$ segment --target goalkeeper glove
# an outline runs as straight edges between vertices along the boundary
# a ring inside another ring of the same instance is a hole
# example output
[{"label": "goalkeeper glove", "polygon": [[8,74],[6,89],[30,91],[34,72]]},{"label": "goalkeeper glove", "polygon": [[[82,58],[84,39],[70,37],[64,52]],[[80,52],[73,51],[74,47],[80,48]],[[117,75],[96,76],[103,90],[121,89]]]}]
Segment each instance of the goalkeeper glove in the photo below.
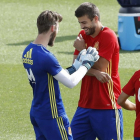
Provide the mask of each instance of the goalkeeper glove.
[{"label": "goalkeeper glove", "polygon": [[95,50],[97,49],[90,47],[87,49],[86,55],[84,55],[84,57],[82,59],[82,65],[85,66],[88,70],[94,65],[94,61],[95,63],[99,58],[98,51]]},{"label": "goalkeeper glove", "polygon": [[82,63],[82,59],[86,53],[86,49],[83,49],[78,55],[73,64],[71,67],[65,68],[68,70],[69,74],[71,74],[78,70]]}]

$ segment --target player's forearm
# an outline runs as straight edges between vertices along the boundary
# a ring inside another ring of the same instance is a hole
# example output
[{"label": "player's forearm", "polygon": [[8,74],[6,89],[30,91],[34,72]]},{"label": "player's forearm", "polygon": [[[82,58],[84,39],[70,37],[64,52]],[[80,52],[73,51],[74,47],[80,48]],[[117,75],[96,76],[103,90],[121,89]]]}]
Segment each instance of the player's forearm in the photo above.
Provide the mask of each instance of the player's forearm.
[{"label": "player's forearm", "polygon": [[89,70],[86,75],[91,76],[95,76],[97,74],[98,70],[92,68],[90,69]]},{"label": "player's forearm", "polygon": [[81,66],[77,71],[70,75],[63,69],[56,75],[53,77],[64,85],[69,88],[72,88],[77,85],[84,76],[86,74],[87,70],[88,69],[84,66]]},{"label": "player's forearm", "polygon": [[96,61],[92,68],[93,69],[101,71],[101,72],[105,72],[108,66],[109,65],[103,65],[101,62],[100,64],[98,59],[97,63]]},{"label": "player's forearm", "polygon": [[129,110],[136,110],[136,105],[127,99],[125,102],[121,102],[118,104],[124,108],[124,109]]},{"label": "player's forearm", "polygon": [[95,76],[99,74],[101,72],[105,72],[106,70],[108,65],[108,61],[107,60],[105,65],[105,62],[101,62],[101,60],[105,59],[100,57],[100,59],[96,62],[95,62],[93,66],[87,73],[87,75],[91,76]]}]

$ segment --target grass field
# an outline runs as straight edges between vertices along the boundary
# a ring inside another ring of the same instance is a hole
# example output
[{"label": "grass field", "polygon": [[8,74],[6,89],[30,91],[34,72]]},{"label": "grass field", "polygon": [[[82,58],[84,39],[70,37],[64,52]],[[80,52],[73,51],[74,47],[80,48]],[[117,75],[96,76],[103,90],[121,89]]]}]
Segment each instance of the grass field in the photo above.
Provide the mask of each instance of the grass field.
[{"label": "grass field", "polygon": [[[74,48],[73,47],[73,42],[77,35],[80,30],[80,27],[74,15],[75,9],[85,0],[72,0],[68,1],[64,0],[22,0],[0,0],[0,5],[1,9],[0,16],[0,78],[1,82],[0,87],[0,140],[35,140],[33,129],[29,119],[29,113],[32,97],[32,91],[28,83],[27,76],[25,70],[23,69],[21,57],[23,51],[27,44],[35,39],[37,34],[36,21],[37,16],[44,10],[48,9],[56,11],[62,14],[63,20],[60,26],[60,31],[56,40],[56,45],[52,48],[47,48],[54,53],[63,68],[70,66],[72,62]],[[139,59],[140,53],[139,51],[135,51],[131,52],[120,50],[120,57],[119,70],[121,81],[122,88],[124,86],[135,71],[139,69],[140,63]],[[101,21],[103,25],[108,27],[112,29],[117,33],[118,12],[120,7],[116,0],[94,0],[94,3],[99,7],[101,15]],[[72,89],[67,88],[61,84],[60,85],[62,96],[66,111],[71,122],[71,120],[77,107],[79,96],[80,88],[80,84]],[[133,140],[133,131],[134,127],[135,112],[123,110],[124,120],[124,140]],[[131,97],[130,100],[134,102],[134,97]]]}]

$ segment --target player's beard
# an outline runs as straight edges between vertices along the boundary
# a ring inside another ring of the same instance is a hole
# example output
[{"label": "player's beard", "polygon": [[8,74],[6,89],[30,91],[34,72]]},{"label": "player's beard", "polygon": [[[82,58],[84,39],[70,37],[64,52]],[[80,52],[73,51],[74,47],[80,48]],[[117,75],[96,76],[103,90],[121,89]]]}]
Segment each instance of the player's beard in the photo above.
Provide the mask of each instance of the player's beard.
[{"label": "player's beard", "polygon": [[94,27],[88,28],[88,32],[85,32],[87,36],[88,35],[93,35],[95,33],[96,25],[92,26]]},{"label": "player's beard", "polygon": [[48,43],[49,44],[47,45],[52,47],[54,44],[56,36],[56,31],[55,31],[51,34],[50,39]]}]

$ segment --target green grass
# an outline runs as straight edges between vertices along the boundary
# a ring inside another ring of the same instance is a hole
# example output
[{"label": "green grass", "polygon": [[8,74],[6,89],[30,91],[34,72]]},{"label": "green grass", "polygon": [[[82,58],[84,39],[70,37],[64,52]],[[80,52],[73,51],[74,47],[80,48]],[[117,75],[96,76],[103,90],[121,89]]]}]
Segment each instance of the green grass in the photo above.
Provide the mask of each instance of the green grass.
[{"label": "green grass", "polygon": [[[75,39],[80,29],[80,27],[74,15],[75,9],[85,0],[79,0],[77,1],[73,0],[69,1],[63,0],[39,0],[41,1],[35,0],[0,0],[0,5],[1,9],[0,16],[0,68],[0,77],[1,81],[0,88],[0,140],[31,140],[35,139],[33,130],[29,118],[29,113],[32,97],[32,91],[28,83],[26,72],[23,68],[21,58],[22,53],[24,49],[29,42],[33,41],[36,37],[37,33],[36,22],[37,17],[42,11],[47,9],[56,11],[62,14],[63,20],[60,26],[60,31],[56,40],[55,46],[47,49],[53,52],[59,61],[63,68],[70,66],[72,62],[74,49],[72,46]],[[140,62],[138,58],[140,54],[138,51],[129,52],[120,50],[120,59],[119,70],[121,81],[122,88],[125,85],[135,71],[139,69]],[[112,29],[117,33],[117,25],[118,13],[120,6],[118,5],[116,0],[94,0],[94,3],[99,7],[101,14],[101,21],[104,26],[107,26]],[[80,86],[80,82],[77,86],[72,89],[67,88],[61,84],[60,85],[63,100],[67,114],[71,122],[71,120],[77,107],[78,102],[79,98]],[[134,121],[135,117],[135,112],[123,110],[124,120],[124,140],[132,140],[133,138]],[[134,102],[134,96],[129,99]]]}]

